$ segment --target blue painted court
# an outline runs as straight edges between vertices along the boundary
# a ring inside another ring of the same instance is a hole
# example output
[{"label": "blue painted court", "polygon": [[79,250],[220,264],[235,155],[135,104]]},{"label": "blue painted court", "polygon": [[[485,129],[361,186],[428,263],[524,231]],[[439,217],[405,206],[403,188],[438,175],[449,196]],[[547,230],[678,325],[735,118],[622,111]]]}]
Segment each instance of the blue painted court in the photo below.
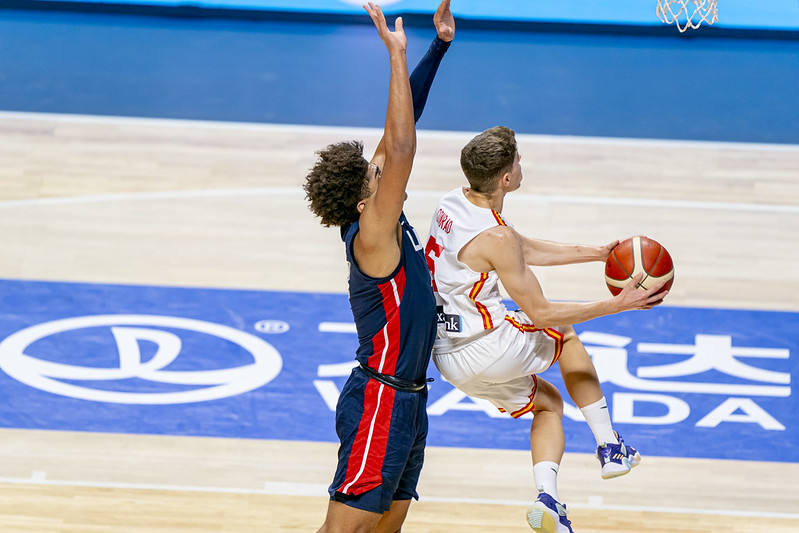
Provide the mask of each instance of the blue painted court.
[{"label": "blue painted court", "polygon": [[[6,310],[0,318],[0,426],[18,428],[319,441],[334,441],[334,406],[339,391],[350,371],[357,343],[346,295],[15,281],[0,282],[0,297]],[[796,382],[799,377],[799,313],[697,309],[665,307],[646,312],[628,313],[586,322],[577,328],[598,369],[616,427],[645,453],[650,449],[663,456],[754,460],[751,449],[769,449],[769,460],[799,462]],[[473,401],[442,380],[431,364],[429,445],[525,450],[529,445],[529,420],[513,420],[486,403]],[[574,407],[568,404],[564,421],[568,452],[592,452],[595,441]],[[556,384],[567,398],[558,370],[552,368],[542,376]]]}]

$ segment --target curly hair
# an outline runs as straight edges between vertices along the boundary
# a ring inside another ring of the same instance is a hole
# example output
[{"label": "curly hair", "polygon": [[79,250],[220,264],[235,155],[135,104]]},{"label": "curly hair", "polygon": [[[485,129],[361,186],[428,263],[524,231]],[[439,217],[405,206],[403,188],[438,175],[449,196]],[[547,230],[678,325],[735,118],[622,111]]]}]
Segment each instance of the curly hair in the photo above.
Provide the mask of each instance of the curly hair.
[{"label": "curly hair", "polygon": [[476,136],[462,149],[460,161],[462,169],[468,180],[472,189],[478,192],[489,193],[495,189],[498,178],[512,167],[517,150],[517,145],[514,131],[501,125],[489,129]]},{"label": "curly hair", "polygon": [[369,195],[367,172],[368,162],[363,156],[363,144],[357,140],[332,144],[317,153],[318,157],[317,161],[306,177],[304,189],[311,211],[321,219],[321,223],[326,226],[344,226],[358,220],[357,203]]}]

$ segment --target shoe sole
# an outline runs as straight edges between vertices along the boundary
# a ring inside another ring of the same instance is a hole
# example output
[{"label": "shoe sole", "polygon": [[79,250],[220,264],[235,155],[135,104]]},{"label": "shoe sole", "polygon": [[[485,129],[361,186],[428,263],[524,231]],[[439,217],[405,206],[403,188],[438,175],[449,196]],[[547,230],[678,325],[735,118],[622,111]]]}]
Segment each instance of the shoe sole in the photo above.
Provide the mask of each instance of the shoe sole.
[{"label": "shoe sole", "polygon": [[537,502],[528,509],[527,516],[528,525],[537,533],[557,533],[558,529],[558,522],[552,515],[550,510],[544,505]]},{"label": "shoe sole", "polygon": [[640,454],[637,454],[627,461],[628,466],[625,470],[624,468],[617,470],[608,470],[606,473],[604,467],[601,475],[602,479],[611,479],[623,476],[630,472],[632,468],[636,467],[640,464],[642,460]]}]

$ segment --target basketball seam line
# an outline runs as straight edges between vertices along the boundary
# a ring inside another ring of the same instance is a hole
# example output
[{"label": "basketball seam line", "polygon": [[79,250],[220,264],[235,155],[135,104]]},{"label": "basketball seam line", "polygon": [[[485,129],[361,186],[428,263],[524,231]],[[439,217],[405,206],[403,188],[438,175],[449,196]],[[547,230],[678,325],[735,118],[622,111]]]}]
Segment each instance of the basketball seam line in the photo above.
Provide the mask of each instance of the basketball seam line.
[{"label": "basketball seam line", "polygon": [[615,254],[615,250],[614,249],[611,253],[611,254],[614,260],[621,270],[627,275],[627,279],[629,279],[632,277],[623,266],[618,259]]},{"label": "basketball seam line", "polygon": [[[643,287],[643,283],[651,276],[661,257],[662,256],[663,246],[659,244],[659,251],[655,261],[648,270],[643,263],[642,267],[646,275],[640,282],[639,287]],[[643,246],[642,248],[642,264],[643,262]]]}]

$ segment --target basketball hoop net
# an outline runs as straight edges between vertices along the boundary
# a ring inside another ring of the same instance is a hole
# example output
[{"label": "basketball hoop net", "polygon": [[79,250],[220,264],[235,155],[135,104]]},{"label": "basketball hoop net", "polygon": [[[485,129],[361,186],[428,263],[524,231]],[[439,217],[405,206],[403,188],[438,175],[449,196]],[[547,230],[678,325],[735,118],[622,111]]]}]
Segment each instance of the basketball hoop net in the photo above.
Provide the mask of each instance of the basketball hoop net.
[{"label": "basketball hoop net", "polygon": [[675,23],[681,33],[686,31],[689,27],[693,29],[699,28],[702,22],[711,25],[718,21],[717,12],[717,0],[657,0],[657,16],[665,23],[670,24]]}]

